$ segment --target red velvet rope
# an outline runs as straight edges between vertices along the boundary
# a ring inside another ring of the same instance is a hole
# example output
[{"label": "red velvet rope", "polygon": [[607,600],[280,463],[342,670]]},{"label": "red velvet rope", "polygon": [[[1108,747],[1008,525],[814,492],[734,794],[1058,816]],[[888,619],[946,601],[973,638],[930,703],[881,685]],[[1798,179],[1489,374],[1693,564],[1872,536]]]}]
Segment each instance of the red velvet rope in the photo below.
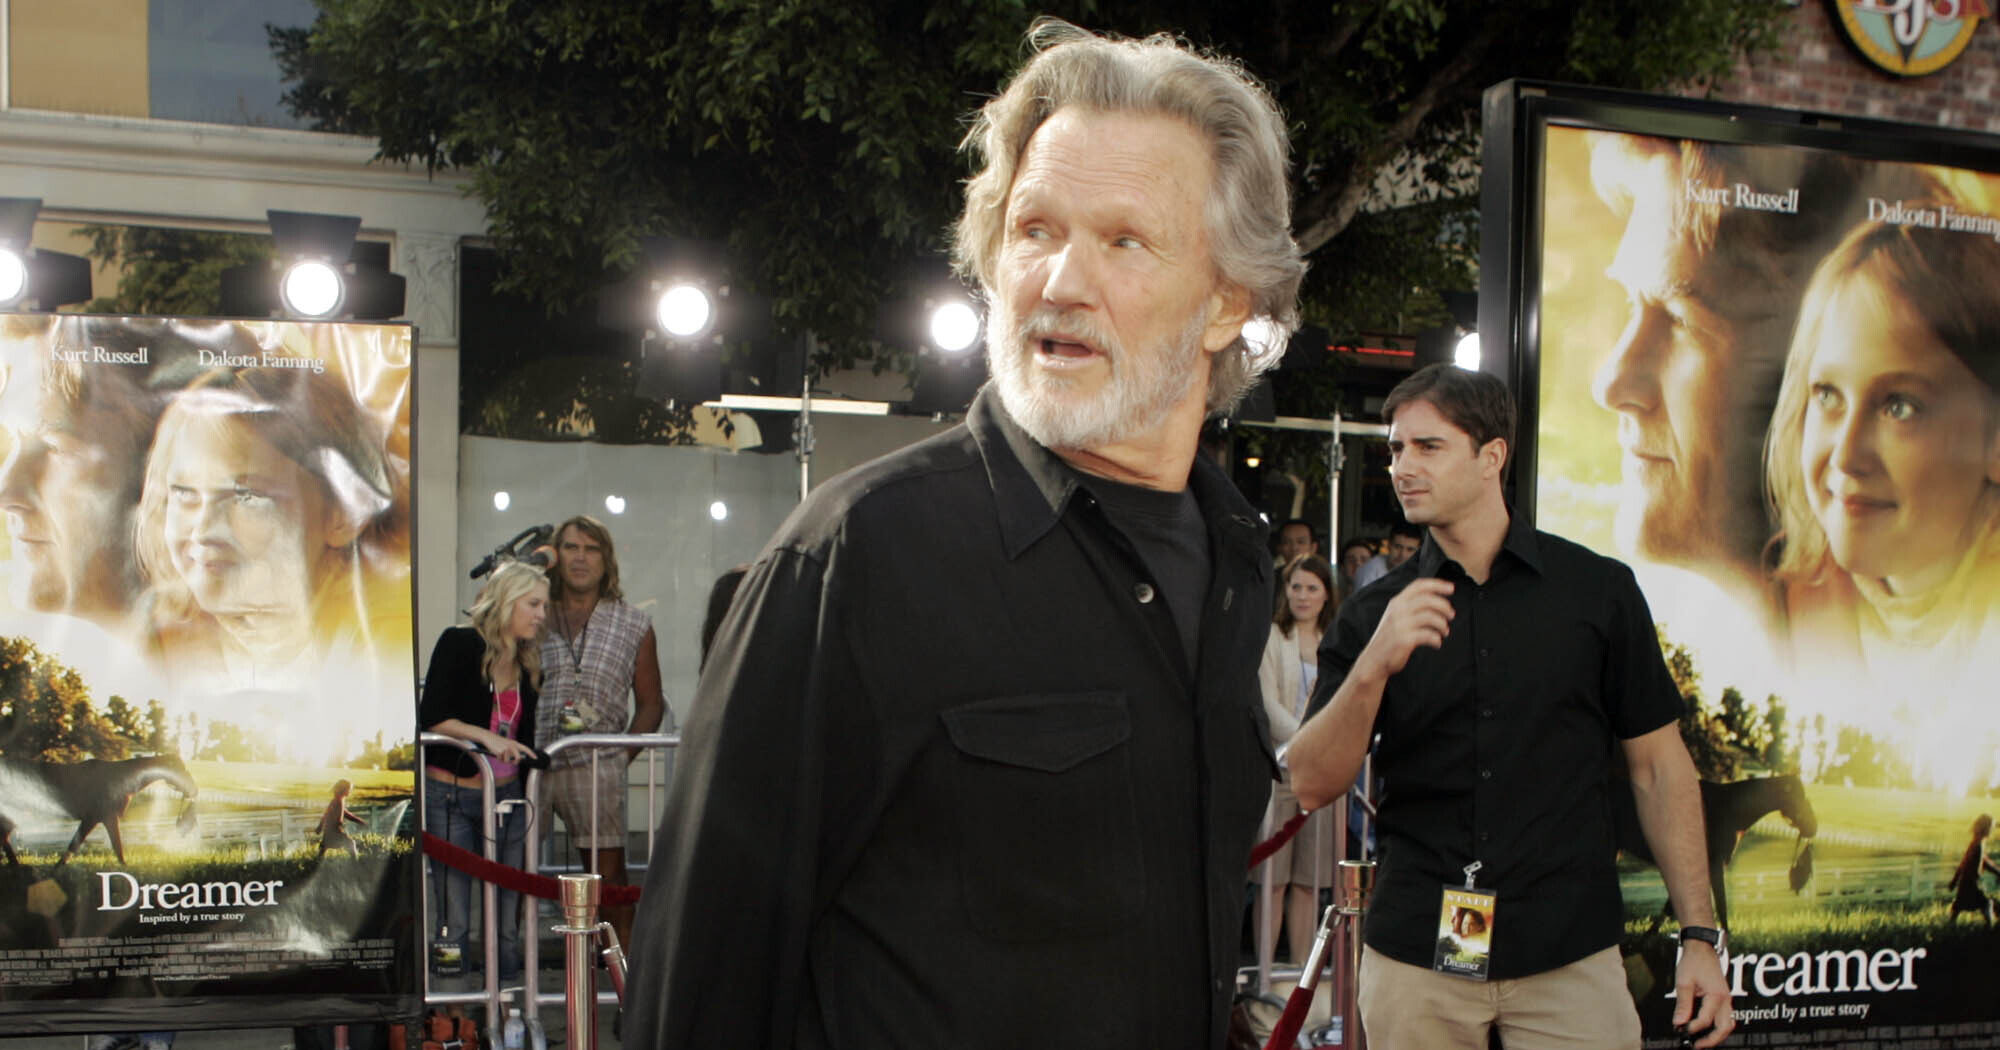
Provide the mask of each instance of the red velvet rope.
[{"label": "red velvet rope", "polygon": [[1249,863],[1249,867],[1254,869],[1293,838],[1304,824],[1309,814],[1302,812],[1293,816],[1269,839],[1255,846],[1251,852]]},{"label": "red velvet rope", "polygon": [[[486,882],[491,882],[503,888],[542,899],[559,900],[559,882],[551,877],[531,874],[490,860],[425,831],[423,835],[423,850],[426,855],[453,868]],[[616,905],[637,902],[642,891],[638,886],[602,884],[599,905]]]},{"label": "red velvet rope", "polygon": [[[423,850],[426,855],[462,872],[506,889],[543,899],[559,900],[559,883],[554,878],[531,874],[490,860],[425,831],[423,835]],[[1248,866],[1253,869],[1294,838],[1309,815],[1301,812],[1293,816],[1269,839],[1256,845],[1251,852]],[[606,884],[601,887],[600,904],[607,905],[634,903],[640,898],[640,887]]]}]

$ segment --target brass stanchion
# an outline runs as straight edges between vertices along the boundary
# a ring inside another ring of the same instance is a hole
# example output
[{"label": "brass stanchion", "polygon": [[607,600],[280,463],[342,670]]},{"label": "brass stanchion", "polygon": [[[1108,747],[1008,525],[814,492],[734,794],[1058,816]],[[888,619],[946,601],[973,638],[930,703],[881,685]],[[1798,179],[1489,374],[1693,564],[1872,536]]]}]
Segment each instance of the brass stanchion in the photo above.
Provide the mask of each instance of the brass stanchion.
[{"label": "brass stanchion", "polygon": [[592,944],[601,924],[598,917],[601,878],[598,874],[560,875],[561,901],[565,922],[555,930],[565,937],[565,1008],[569,1050],[596,1050],[596,990]]},{"label": "brass stanchion", "polygon": [[1375,879],[1376,865],[1373,861],[1356,861],[1344,860],[1339,863],[1340,886],[1337,907],[1342,917],[1347,951],[1347,965],[1341,981],[1342,1043],[1346,1050],[1365,1050],[1366,1040],[1360,1021],[1358,1006],[1358,984],[1363,944],[1361,920],[1365,914]]}]

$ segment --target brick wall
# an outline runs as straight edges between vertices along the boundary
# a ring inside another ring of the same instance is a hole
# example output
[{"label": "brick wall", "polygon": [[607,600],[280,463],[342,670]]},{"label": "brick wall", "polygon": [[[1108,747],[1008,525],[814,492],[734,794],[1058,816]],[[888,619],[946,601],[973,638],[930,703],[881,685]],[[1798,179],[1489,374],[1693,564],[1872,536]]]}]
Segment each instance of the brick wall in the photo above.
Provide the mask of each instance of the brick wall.
[{"label": "brick wall", "polygon": [[1987,132],[2000,132],[2000,19],[1982,19],[1968,48],[1944,70],[1927,76],[1904,78],[1881,72],[1848,43],[1828,0],[1802,0],[1794,12],[1779,49],[1739,65],[1736,74],[1710,94],[1718,99],[1814,111],[1859,115],[1918,124],[1942,125]]}]

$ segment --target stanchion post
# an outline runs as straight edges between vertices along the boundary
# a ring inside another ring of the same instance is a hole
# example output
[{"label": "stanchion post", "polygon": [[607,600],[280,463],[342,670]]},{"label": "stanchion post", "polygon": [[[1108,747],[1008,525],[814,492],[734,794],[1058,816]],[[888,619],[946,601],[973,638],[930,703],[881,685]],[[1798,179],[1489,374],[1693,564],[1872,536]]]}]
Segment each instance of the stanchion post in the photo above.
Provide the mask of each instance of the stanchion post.
[{"label": "stanchion post", "polygon": [[1361,921],[1366,912],[1376,872],[1375,862],[1342,860],[1339,865],[1340,877],[1338,909],[1343,918],[1346,953],[1345,971],[1340,981],[1343,1042],[1344,1050],[1365,1050],[1366,1042],[1358,1010],[1358,984],[1363,944]]},{"label": "stanchion post", "polygon": [[593,873],[565,874],[559,877],[564,924],[556,928],[565,938],[565,1004],[569,1049],[574,1050],[596,1050],[596,998],[593,944],[599,932],[598,910],[601,890],[601,876]]}]

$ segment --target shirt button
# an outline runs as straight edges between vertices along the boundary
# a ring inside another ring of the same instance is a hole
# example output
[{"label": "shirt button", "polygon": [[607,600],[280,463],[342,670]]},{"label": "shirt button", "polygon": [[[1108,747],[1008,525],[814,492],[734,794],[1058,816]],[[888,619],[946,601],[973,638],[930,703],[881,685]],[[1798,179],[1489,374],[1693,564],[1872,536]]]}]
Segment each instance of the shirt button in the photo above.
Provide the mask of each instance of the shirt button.
[{"label": "shirt button", "polygon": [[1148,604],[1153,601],[1156,593],[1154,588],[1150,583],[1140,582],[1134,586],[1133,591],[1136,600],[1142,604]]},{"label": "shirt button", "polygon": [[1494,710],[1490,707],[1481,709],[1481,717],[1490,718],[1494,716]]},{"label": "shirt button", "polygon": [[1485,659],[1490,657],[1491,653],[1491,648],[1481,648],[1479,652],[1480,658]]},{"label": "shirt button", "polygon": [[1491,834],[1488,832],[1481,832],[1478,837],[1481,842],[1487,842],[1491,840]]},{"label": "shirt button", "polygon": [[1492,772],[1489,768],[1485,770],[1481,770],[1480,775],[1482,779],[1489,780],[1492,778]]}]

